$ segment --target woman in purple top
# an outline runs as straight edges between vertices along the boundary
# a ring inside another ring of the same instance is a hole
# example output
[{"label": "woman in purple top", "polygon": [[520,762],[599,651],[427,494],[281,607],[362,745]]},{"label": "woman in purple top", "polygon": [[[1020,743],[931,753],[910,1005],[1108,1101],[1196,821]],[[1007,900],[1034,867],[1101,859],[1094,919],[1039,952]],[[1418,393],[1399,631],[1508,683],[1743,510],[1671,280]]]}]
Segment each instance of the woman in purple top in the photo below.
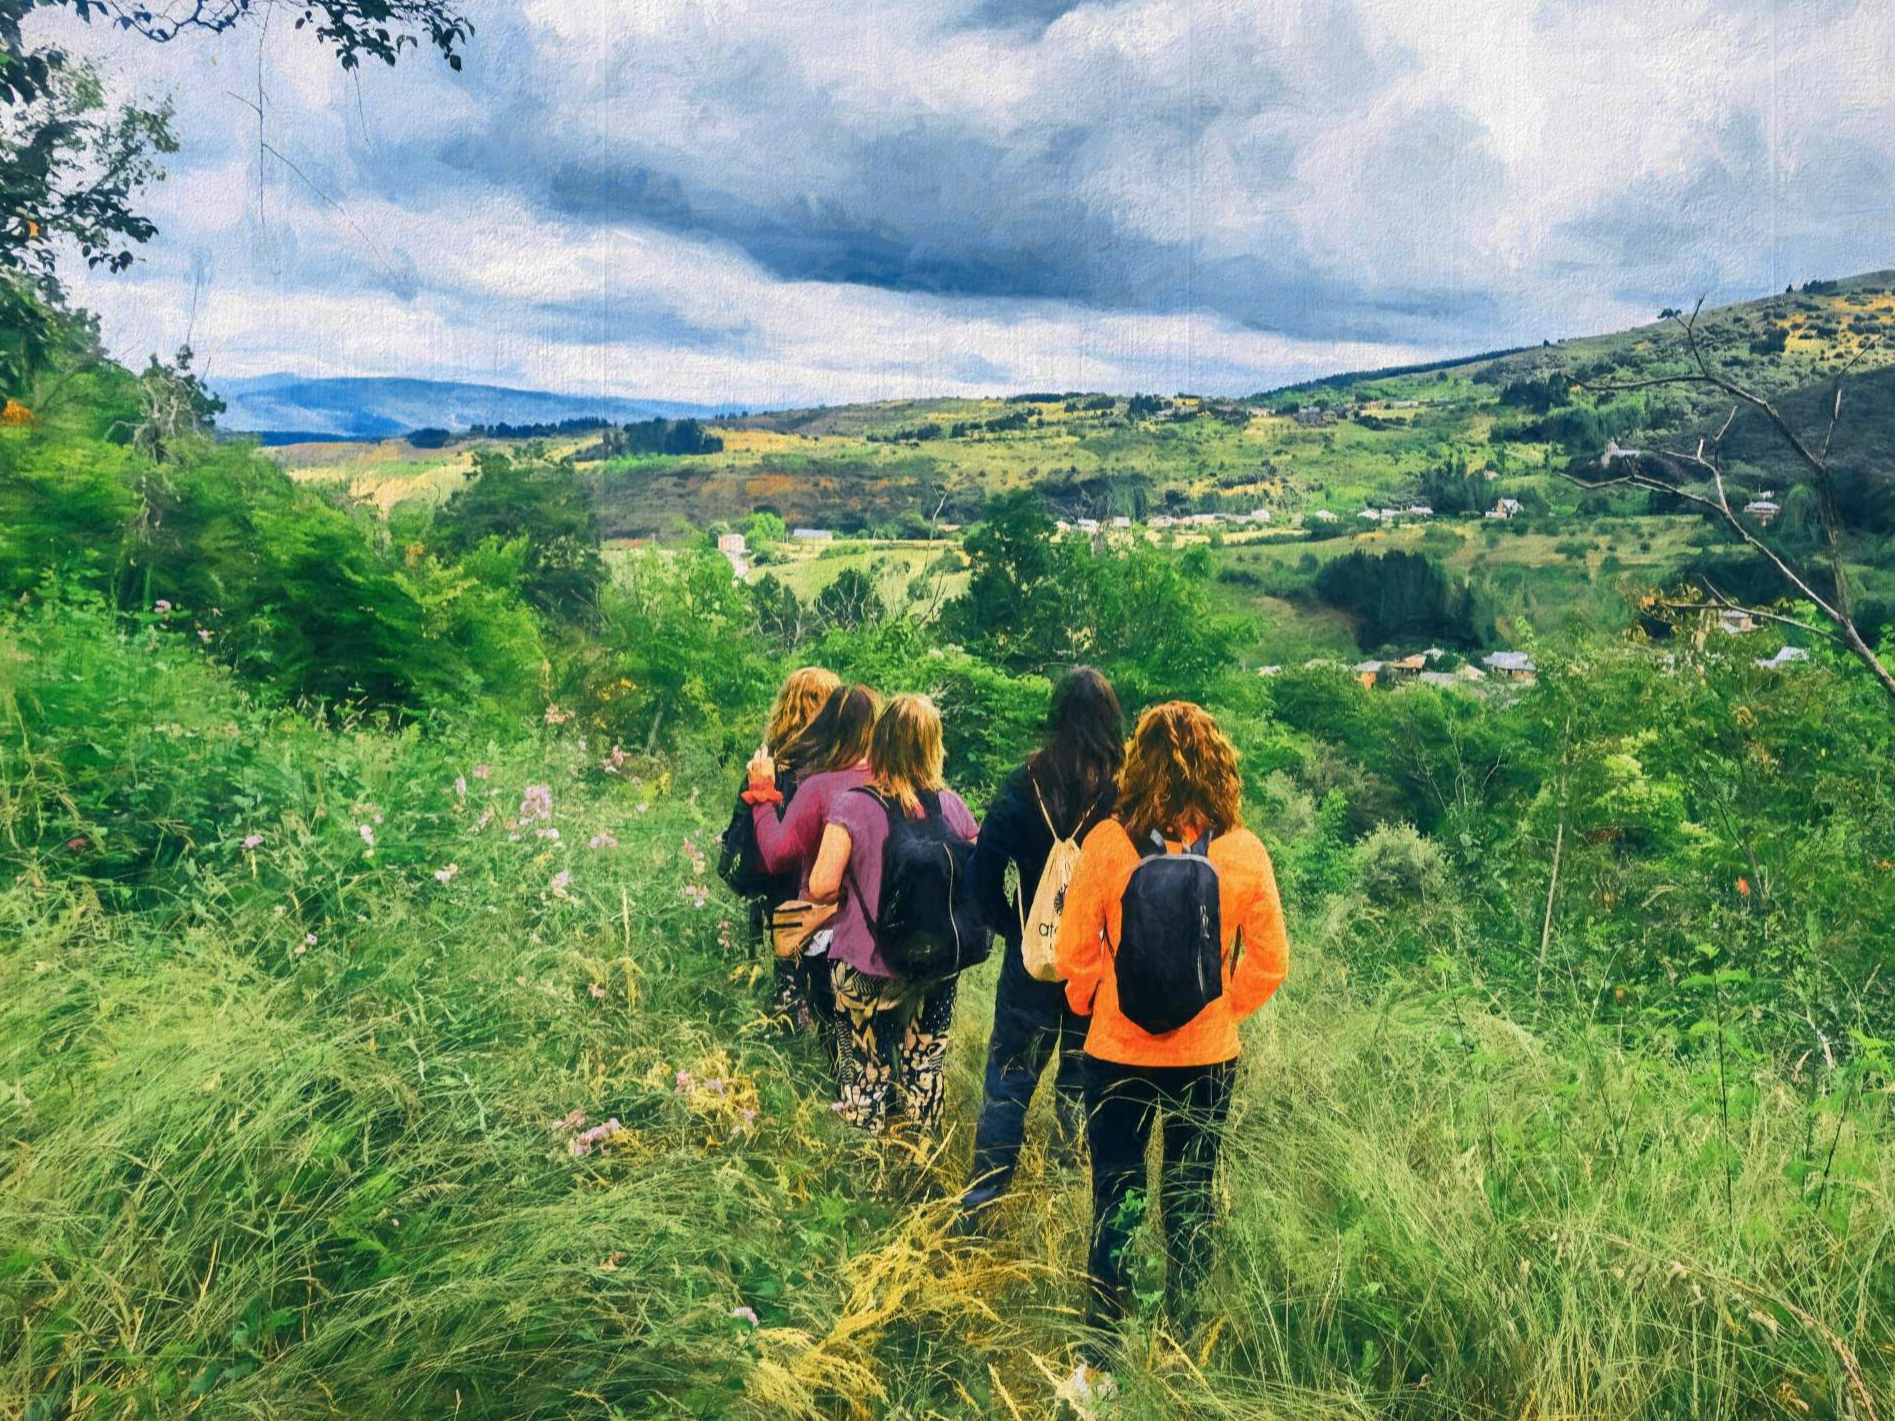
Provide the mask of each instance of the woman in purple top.
[{"label": "woman in purple top", "polygon": [[[780,795],[777,762],[767,751],[759,751],[748,766],[749,787],[742,796],[750,804],[759,854],[767,871],[796,876],[798,898],[808,898],[810,869],[814,863],[829,810],[839,796],[869,780],[866,757],[877,708],[876,696],[866,686],[856,685],[834,689],[816,716],[782,751],[792,788],[787,806]],[[826,949],[830,936],[826,931],[814,934],[802,957],[779,962],[778,1008],[796,1025],[814,1024],[833,1061],[837,1029]]]},{"label": "woman in purple top", "polygon": [[[852,1123],[877,1131],[886,1123],[897,1068],[910,1118],[923,1129],[937,1124],[943,1100],[942,1069],[953,1009],[956,978],[918,984],[894,976],[879,954],[872,925],[879,907],[883,847],[888,834],[888,803],[917,818],[924,814],[922,795],[931,796],[949,825],[965,838],[974,838],[979,826],[963,801],[944,785],[942,728],[939,713],[926,697],[907,694],[893,698],[877,720],[870,743],[868,791],[845,792],[834,799],[808,885],[812,900],[839,903],[830,950],[832,980],[838,1010],[847,1028],[839,1044],[839,1109]],[[885,1013],[900,1027],[892,1051],[885,1048],[875,1026]]]}]

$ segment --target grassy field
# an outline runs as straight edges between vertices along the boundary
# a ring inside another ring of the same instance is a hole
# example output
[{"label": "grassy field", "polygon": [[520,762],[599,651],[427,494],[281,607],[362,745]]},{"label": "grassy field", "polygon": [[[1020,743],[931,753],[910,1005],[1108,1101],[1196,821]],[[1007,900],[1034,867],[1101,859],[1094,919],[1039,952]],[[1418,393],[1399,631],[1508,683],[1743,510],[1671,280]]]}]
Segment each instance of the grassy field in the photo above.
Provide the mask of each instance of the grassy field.
[{"label": "grassy field", "polygon": [[[8,843],[56,845],[73,832],[122,853],[92,805],[130,803],[152,851],[138,877],[98,878],[71,847],[13,857],[0,888],[0,1169],[0,1415],[231,1418],[963,1418],[1051,1416],[1074,1338],[1086,1213],[1084,1183],[1034,1151],[989,1243],[951,1241],[943,1208],[965,1169],[994,968],[965,980],[953,1035],[948,1136],[933,1150],[857,1135],[832,1115],[814,1046],[775,1035],[763,1014],[765,965],[706,863],[728,785],[703,759],[633,761],[609,773],[580,737],[551,731],[512,746],[316,721],[254,705],[191,646],[46,618],[9,629],[0,660],[0,826]],[[1539,1003],[1503,1000],[1480,976],[1462,912],[1438,901],[1380,908],[1349,894],[1292,904],[1290,982],[1250,1027],[1224,1177],[1221,1249],[1201,1327],[1185,1334],[1141,1309],[1119,1360],[1120,1418],[1871,1418],[1895,1377],[1895,1158],[1881,1104],[1855,1103],[1817,1053],[1792,1066],[1746,1058],[1736,1126],[1719,1119],[1703,1060],[1607,1020],[1591,987],[1585,940],[1560,938],[1555,987]],[[1424,916],[1435,960],[1398,967],[1382,955],[1393,913]],[[1253,796],[1255,821],[1284,856],[1305,831]],[[1158,1265],[1148,1228],[1134,1240],[1141,1279]]]}]

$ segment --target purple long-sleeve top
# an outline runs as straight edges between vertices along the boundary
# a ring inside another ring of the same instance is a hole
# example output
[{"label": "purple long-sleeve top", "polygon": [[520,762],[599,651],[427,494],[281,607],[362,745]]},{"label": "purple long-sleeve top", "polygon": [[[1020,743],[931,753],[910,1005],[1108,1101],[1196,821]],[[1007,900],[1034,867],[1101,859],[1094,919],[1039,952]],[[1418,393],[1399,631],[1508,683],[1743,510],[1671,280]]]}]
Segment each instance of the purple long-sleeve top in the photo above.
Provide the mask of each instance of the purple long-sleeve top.
[{"label": "purple long-sleeve top", "polygon": [[[843,962],[870,976],[891,977],[896,975],[881,954],[871,924],[879,909],[882,857],[889,830],[888,813],[882,802],[869,794],[837,793],[827,819],[849,833],[851,848],[839,912],[832,923],[831,960]],[[977,838],[979,825],[966,805],[952,789],[939,791],[941,814],[956,833],[969,840]]]},{"label": "purple long-sleeve top", "polygon": [[814,774],[796,785],[780,818],[771,804],[753,805],[753,823],[762,860],[770,873],[797,873],[799,897],[808,899],[809,875],[816,858],[831,809],[839,796],[869,781],[868,769],[865,762],[845,769]]}]

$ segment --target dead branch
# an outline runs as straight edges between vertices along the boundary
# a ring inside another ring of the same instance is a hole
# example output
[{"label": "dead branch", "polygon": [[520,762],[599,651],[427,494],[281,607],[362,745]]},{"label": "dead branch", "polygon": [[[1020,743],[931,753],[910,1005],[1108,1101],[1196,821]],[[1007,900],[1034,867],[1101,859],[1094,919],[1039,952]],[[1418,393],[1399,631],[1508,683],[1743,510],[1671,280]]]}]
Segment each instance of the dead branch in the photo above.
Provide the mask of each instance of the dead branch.
[{"label": "dead branch", "polygon": [[[1830,455],[1843,404],[1844,378],[1877,342],[1865,342],[1835,376],[1834,396],[1820,446],[1813,447],[1768,398],[1713,368],[1698,333],[1701,297],[1689,316],[1672,315],[1683,332],[1695,371],[1625,382],[1576,382],[1578,388],[1596,392],[1626,392],[1671,385],[1693,385],[1718,391],[1735,402],[1717,434],[1688,452],[1623,449],[1610,440],[1599,462],[1602,476],[1594,480],[1567,470],[1564,477],[1582,488],[1635,487],[1681,500],[1708,512],[1755,555],[1767,562],[1797,597],[1812,604],[1835,629],[1832,633],[1760,608],[1742,607],[1710,588],[1713,604],[1664,603],[1677,610],[1741,610],[1753,616],[1829,636],[1864,664],[1889,696],[1895,700],[1895,676],[1861,634],[1853,617]],[[1786,559],[1760,537],[1730,505],[1721,458],[1722,442],[1743,408],[1756,410],[1781,436],[1810,475],[1815,488],[1831,578],[1831,595],[1825,598]],[[1691,480],[1710,483],[1710,495],[1685,486]]]}]

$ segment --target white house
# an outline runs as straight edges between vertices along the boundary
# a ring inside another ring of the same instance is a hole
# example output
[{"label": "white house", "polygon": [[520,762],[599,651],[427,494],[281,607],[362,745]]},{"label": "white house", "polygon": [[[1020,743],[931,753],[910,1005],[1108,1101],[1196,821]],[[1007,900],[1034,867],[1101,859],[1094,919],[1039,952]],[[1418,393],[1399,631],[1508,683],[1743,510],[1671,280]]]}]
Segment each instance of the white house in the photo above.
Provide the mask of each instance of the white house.
[{"label": "white house", "polygon": [[1521,513],[1522,507],[1518,500],[1507,497],[1501,497],[1497,502],[1494,508],[1485,514],[1486,518],[1510,519]]},{"label": "white house", "polygon": [[824,542],[833,541],[834,535],[832,530],[815,528],[799,527],[792,530],[792,539],[809,542]]},{"label": "white house", "polygon": [[1308,517],[1316,522],[1331,523],[1338,521],[1338,515],[1325,508],[1319,508],[1311,512]]},{"label": "white house", "polygon": [[1111,520],[1111,527],[1115,529],[1129,529],[1132,525],[1132,520],[1127,516],[1114,516]]},{"label": "white house", "polygon": [[1373,508],[1365,508],[1357,516],[1371,522],[1377,522],[1381,521],[1382,515],[1380,511]]},{"label": "white house", "polygon": [[1431,506],[1419,504],[1411,504],[1406,511],[1410,516],[1421,518],[1432,517],[1434,512]]},{"label": "white house", "polygon": [[1533,679],[1538,669],[1526,653],[1515,651],[1499,651],[1482,657],[1482,663],[1493,674],[1502,678],[1520,680]]},{"label": "white house", "polygon": [[1755,660],[1754,665],[1760,668],[1773,669],[1781,669],[1793,663],[1807,661],[1810,653],[1804,648],[1787,645],[1779,649],[1775,656]]},{"label": "white house", "polygon": [[1743,511],[1754,518],[1761,524],[1767,524],[1782,512],[1780,504],[1768,498],[1761,498],[1744,504]]},{"label": "white house", "polygon": [[1756,622],[1748,612],[1740,608],[1723,608],[1718,613],[1719,629],[1724,633],[1733,635],[1746,633],[1756,630]]},{"label": "white house", "polygon": [[1247,521],[1255,523],[1267,523],[1271,521],[1271,512],[1266,508],[1257,508],[1247,515]]},{"label": "white house", "polygon": [[1098,520],[1090,518],[1081,518],[1076,521],[1075,527],[1082,533],[1091,534],[1097,533],[1101,526]]}]

